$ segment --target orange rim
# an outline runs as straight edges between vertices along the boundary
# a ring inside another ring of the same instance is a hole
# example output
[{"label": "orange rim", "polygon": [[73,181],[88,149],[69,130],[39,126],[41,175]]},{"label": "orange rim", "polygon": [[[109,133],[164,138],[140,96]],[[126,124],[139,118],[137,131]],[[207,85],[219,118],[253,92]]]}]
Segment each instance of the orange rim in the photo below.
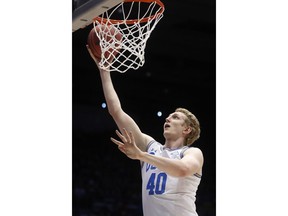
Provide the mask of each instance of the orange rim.
[{"label": "orange rim", "polygon": [[[160,11],[155,14],[148,17],[143,18],[139,23],[148,22],[149,19],[153,19],[158,15],[162,14],[164,12],[164,8],[165,8],[163,3],[159,0],[125,0],[122,2],[140,2],[149,3],[156,2],[161,9]],[[108,20],[105,18],[100,17],[96,17],[93,19],[94,23],[97,19],[98,22],[108,23]],[[131,19],[124,22],[127,24],[134,24],[135,22],[139,22],[139,20],[137,19]],[[115,24],[125,21],[123,20],[119,20],[109,19],[109,23]]]}]

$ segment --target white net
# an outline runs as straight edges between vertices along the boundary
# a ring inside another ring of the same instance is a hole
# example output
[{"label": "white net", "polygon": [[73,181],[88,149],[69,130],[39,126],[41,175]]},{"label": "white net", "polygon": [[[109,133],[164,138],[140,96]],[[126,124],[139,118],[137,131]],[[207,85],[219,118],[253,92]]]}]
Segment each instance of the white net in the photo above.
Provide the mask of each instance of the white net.
[{"label": "white net", "polygon": [[99,63],[100,68],[106,70],[119,72],[123,73],[132,68],[135,70],[144,65],[145,61],[145,51],[146,43],[155,27],[162,17],[163,17],[164,7],[163,3],[158,0],[126,0],[113,8],[105,12],[97,18],[95,18],[93,23],[95,32],[100,41],[101,53],[101,60]]}]

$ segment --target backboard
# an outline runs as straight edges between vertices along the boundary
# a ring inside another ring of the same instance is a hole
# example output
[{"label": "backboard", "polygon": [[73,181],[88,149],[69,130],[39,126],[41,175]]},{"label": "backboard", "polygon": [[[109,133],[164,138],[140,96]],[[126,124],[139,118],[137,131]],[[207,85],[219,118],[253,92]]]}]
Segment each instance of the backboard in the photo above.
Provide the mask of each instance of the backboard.
[{"label": "backboard", "polygon": [[72,18],[73,22],[72,27],[72,32],[76,31],[81,28],[84,28],[92,23],[94,17],[98,16],[103,13],[107,10],[115,6],[123,1],[124,0],[74,0],[75,9],[72,14]]}]

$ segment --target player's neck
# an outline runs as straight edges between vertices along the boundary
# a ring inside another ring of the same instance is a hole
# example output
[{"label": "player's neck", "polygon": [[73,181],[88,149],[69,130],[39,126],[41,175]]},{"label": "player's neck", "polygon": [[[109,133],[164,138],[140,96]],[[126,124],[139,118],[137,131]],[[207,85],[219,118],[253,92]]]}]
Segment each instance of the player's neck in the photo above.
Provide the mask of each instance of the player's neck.
[{"label": "player's neck", "polygon": [[176,149],[180,148],[184,146],[184,144],[183,140],[180,139],[176,140],[170,140],[166,139],[164,146],[165,147],[171,149]]}]

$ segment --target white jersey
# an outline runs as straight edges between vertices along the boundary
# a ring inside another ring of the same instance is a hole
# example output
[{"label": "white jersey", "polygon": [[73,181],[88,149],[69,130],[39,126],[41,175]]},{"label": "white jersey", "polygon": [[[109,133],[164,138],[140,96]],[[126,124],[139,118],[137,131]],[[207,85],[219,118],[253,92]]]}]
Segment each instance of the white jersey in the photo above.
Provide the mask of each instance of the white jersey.
[{"label": "white jersey", "polygon": [[[195,203],[196,197],[196,193],[199,183],[200,185],[201,176],[197,174],[185,177],[175,177],[171,176],[155,167],[147,163],[142,163],[142,194],[143,210],[144,216],[197,216]],[[153,140],[147,145],[147,153],[168,158],[178,159],[180,160],[183,156],[184,151],[189,148],[186,146],[179,149],[172,150],[163,147],[163,145]]]}]

